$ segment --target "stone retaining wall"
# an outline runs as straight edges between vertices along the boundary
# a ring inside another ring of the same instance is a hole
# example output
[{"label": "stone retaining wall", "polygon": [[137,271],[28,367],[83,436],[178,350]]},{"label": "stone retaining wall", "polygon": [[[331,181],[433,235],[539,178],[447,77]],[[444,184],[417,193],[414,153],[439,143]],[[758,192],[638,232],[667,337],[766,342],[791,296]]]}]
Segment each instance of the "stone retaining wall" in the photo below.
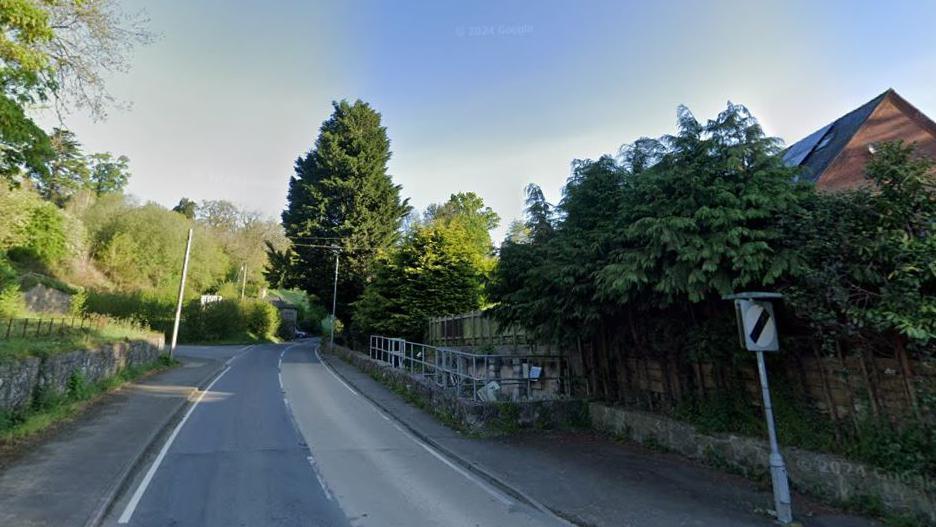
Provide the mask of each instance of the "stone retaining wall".
[{"label": "stone retaining wall", "polygon": [[[918,516],[936,524],[936,501],[934,497],[935,483],[919,476],[900,477],[883,472],[875,468],[830,454],[819,453],[792,448],[782,448],[792,487],[802,492],[827,500],[844,502],[875,498],[891,513]],[[754,478],[768,477],[769,446],[765,440],[731,435],[709,435],[700,433],[691,425],[654,414],[613,407],[598,403],[591,403],[589,411],[593,428],[641,442],[660,446],[694,459],[699,459],[723,468],[729,468]]]},{"label": "stone retaining wall", "polygon": [[404,392],[411,401],[435,414],[446,421],[470,432],[490,434],[498,434],[524,428],[539,428],[548,429],[588,425],[588,406],[585,401],[568,399],[519,402],[487,402],[473,401],[460,398],[421,378],[372,359],[367,355],[341,347],[336,347],[334,354],[393,388]]},{"label": "stone retaining wall", "polygon": [[67,391],[69,381],[75,373],[81,374],[87,383],[96,383],[114,375],[126,368],[152,363],[158,359],[164,346],[164,339],[162,335],[155,335],[149,339],[110,343],[93,350],[79,350],[63,353],[55,353],[43,358],[29,357],[18,360],[0,363],[0,411],[15,411],[28,407],[38,392],[47,390],[53,393],[61,394]]}]

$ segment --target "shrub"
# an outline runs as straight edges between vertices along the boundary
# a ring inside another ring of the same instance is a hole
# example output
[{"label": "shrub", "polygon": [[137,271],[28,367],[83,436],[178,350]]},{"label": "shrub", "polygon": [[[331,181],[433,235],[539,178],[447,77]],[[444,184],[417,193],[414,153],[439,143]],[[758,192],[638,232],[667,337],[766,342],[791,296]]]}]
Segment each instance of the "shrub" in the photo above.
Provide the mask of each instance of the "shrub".
[{"label": "shrub", "polygon": [[280,322],[280,318],[278,309],[270,303],[263,301],[247,301],[242,304],[246,322],[246,330],[260,338],[270,338],[276,335]]},{"label": "shrub", "polygon": [[17,279],[17,275],[14,269],[10,265],[3,253],[0,253],[0,316],[7,317],[14,317],[24,309],[24,304]]},{"label": "shrub", "polygon": [[199,300],[193,300],[185,307],[184,320],[184,333],[188,341],[211,341],[234,337],[242,333],[245,327],[245,320],[244,315],[238,302],[231,300],[224,300],[207,304],[202,306]]}]

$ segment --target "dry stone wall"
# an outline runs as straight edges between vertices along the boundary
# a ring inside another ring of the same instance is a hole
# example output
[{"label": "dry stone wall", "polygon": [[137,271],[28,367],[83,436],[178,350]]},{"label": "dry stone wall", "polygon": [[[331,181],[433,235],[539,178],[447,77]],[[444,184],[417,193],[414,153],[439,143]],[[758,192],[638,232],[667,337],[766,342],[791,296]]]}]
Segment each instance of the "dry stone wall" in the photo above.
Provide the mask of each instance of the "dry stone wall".
[{"label": "dry stone wall", "polygon": [[67,392],[69,380],[76,374],[80,374],[87,383],[96,383],[114,375],[125,368],[145,365],[156,361],[162,352],[164,341],[163,335],[155,335],[150,339],[110,343],[94,350],[78,350],[70,352],[52,354],[46,357],[27,357],[23,359],[0,363],[0,412],[21,410],[29,406],[37,394],[43,391],[59,394]]}]

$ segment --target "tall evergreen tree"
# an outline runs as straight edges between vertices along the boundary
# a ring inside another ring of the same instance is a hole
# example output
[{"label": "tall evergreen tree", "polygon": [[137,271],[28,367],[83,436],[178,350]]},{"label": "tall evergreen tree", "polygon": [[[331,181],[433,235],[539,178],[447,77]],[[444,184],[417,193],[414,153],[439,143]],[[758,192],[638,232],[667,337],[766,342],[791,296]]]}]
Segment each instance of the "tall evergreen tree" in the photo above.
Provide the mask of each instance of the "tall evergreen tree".
[{"label": "tall evergreen tree", "polygon": [[296,265],[291,266],[290,285],[297,286],[327,301],[333,297],[334,252],[321,246],[335,246],[341,249],[341,268],[338,287],[338,318],[347,320],[350,313],[349,305],[361,296],[376,256],[397,239],[402,219],[411,211],[407,201],[400,198],[400,186],[394,184],[386,170],[391,154],[386,128],[381,125],[381,115],[360,99],[352,103],[344,101],[333,103],[334,112],[323,124],[313,149],[295,162],[295,175],[290,181],[287,207],[282,216],[287,236],[292,240],[297,257]]}]

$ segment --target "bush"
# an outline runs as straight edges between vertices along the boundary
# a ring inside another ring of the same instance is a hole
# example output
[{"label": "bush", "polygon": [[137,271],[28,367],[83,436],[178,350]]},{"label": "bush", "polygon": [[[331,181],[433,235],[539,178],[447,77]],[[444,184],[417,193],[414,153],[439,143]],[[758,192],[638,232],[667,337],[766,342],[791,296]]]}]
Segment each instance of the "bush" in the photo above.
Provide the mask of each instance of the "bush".
[{"label": "bush", "polygon": [[24,309],[24,304],[17,279],[17,274],[8,261],[3,253],[0,253],[0,316],[5,317],[14,317]]},{"label": "bush", "polygon": [[224,300],[207,304],[202,306],[197,298],[187,304],[184,311],[184,335],[188,341],[212,341],[235,337],[241,334],[245,328],[245,318],[238,302],[231,300]]},{"label": "bush", "polygon": [[259,338],[271,338],[276,335],[280,322],[280,318],[278,309],[270,303],[263,301],[248,301],[241,304],[245,317],[247,331]]}]

